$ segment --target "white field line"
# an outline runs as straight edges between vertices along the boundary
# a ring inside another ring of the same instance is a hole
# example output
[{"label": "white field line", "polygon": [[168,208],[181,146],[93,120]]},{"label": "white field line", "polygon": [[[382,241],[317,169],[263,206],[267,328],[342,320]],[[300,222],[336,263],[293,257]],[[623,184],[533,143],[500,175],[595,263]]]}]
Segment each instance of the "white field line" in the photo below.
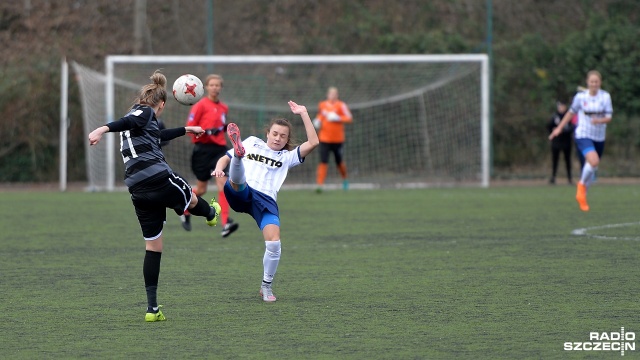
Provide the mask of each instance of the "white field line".
[{"label": "white field line", "polygon": [[604,240],[621,240],[636,241],[640,241],[640,237],[626,237],[606,236],[602,235],[592,234],[592,231],[602,229],[608,229],[624,227],[635,226],[640,225],[640,222],[631,222],[633,223],[610,224],[598,226],[584,228],[580,228],[572,230],[571,233],[573,235],[580,236],[584,236],[597,239]]}]

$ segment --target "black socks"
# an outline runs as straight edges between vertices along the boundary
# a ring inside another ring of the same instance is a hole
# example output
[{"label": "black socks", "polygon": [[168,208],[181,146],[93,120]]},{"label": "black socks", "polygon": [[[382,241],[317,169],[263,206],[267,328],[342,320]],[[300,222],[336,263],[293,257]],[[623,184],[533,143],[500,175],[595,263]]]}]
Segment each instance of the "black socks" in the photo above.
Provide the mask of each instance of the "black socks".
[{"label": "black socks", "polygon": [[[195,215],[205,217],[209,220],[213,219],[213,216],[211,216],[212,208],[202,197],[199,196],[197,197],[198,201],[195,207],[191,209],[189,209],[189,212],[193,215]],[[213,210],[214,214],[215,217],[215,210]]]},{"label": "black socks", "polygon": [[152,309],[158,307],[157,300],[157,288],[160,269],[161,253],[147,250],[145,256],[143,266],[143,273],[148,303],[148,312],[156,312]]}]

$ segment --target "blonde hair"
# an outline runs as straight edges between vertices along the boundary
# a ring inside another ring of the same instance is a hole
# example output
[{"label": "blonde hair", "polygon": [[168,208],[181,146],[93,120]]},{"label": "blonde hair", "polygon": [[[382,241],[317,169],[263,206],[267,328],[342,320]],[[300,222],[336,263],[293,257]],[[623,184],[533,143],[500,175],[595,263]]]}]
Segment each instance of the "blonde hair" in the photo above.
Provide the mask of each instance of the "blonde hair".
[{"label": "blonde hair", "polygon": [[166,102],[167,98],[167,94],[166,87],[167,80],[165,76],[158,70],[156,70],[149,79],[153,82],[142,87],[142,88],[137,99],[137,103],[154,107],[158,106],[162,102]]},{"label": "blonde hair", "polygon": [[586,76],[587,80],[591,75],[595,75],[596,76],[602,81],[602,76],[600,72],[596,70],[592,70],[587,73],[587,78]]},{"label": "blonde hair", "polygon": [[289,134],[287,142],[283,148],[285,150],[292,151],[296,146],[296,145],[293,139],[293,128],[291,124],[287,119],[283,118],[276,118],[271,120],[268,124],[265,129],[265,133],[267,134],[270,132],[273,125],[278,125],[286,127],[289,129]]},{"label": "blonde hair", "polygon": [[223,88],[224,84],[224,81],[221,75],[215,74],[210,74],[205,78],[205,82],[204,85],[207,86],[211,80],[215,79],[220,80],[220,83]]}]

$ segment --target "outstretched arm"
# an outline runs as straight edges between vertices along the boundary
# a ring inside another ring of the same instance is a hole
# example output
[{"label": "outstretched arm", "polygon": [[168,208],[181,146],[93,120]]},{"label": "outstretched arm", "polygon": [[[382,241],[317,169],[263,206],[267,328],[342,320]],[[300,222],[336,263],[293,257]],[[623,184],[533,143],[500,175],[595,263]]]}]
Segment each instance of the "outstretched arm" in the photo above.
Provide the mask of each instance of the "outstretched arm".
[{"label": "outstretched arm", "polygon": [[224,177],[228,175],[224,173],[224,169],[228,166],[231,160],[230,156],[224,155],[218,161],[215,168],[212,172],[211,175],[214,177]]},{"label": "outstretched arm", "polygon": [[90,133],[88,137],[89,139],[90,145],[95,145],[100,141],[102,137],[105,133],[109,132],[109,127],[105,125],[102,126],[97,128]]},{"label": "outstretched arm", "polygon": [[133,129],[146,121],[146,119],[135,116],[130,116],[128,115],[124,117],[97,128],[90,133],[89,136],[90,145],[96,145],[101,139],[104,134],[108,132],[119,132]]},{"label": "outstretched arm", "polygon": [[302,119],[304,124],[307,137],[307,141],[300,145],[300,156],[305,157],[318,146],[319,140],[313,124],[308,114],[306,107],[302,105],[299,105],[293,101],[289,101],[288,103],[293,113],[300,115]]},{"label": "outstretched arm", "polygon": [[161,141],[168,141],[173,139],[184,135],[188,133],[190,134],[194,134],[196,138],[202,135],[205,131],[199,126],[187,126],[185,127],[181,127],[169,129],[161,129]]}]

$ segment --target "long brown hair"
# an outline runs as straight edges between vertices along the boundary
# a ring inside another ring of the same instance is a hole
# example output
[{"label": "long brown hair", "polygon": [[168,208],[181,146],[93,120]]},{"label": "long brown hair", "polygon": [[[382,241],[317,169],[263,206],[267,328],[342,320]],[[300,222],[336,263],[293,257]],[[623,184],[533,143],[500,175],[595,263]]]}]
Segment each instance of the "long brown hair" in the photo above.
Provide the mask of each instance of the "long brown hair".
[{"label": "long brown hair", "polygon": [[289,129],[289,134],[287,142],[283,148],[285,150],[292,151],[297,145],[294,139],[293,132],[293,128],[291,124],[288,119],[282,118],[273,118],[268,124],[265,128],[265,132],[267,135],[270,131],[273,125],[278,125],[286,127]]},{"label": "long brown hair", "polygon": [[166,87],[167,80],[165,76],[158,70],[156,70],[149,79],[153,82],[144,86],[143,86],[136,100],[137,103],[154,107],[158,105],[162,102],[166,102],[167,98],[167,94]]}]

